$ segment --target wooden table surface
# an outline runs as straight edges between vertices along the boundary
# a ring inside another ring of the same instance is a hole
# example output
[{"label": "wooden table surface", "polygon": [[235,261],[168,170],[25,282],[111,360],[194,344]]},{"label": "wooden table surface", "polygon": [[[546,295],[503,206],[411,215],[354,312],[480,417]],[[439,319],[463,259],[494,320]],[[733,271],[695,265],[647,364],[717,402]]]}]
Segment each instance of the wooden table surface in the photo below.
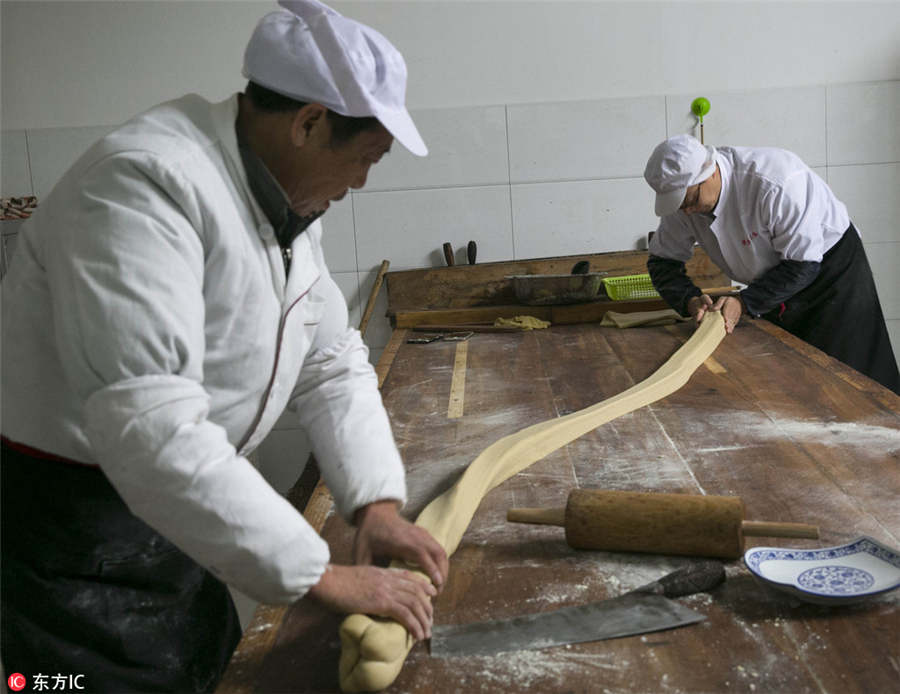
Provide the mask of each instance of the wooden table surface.
[{"label": "wooden table surface", "polygon": [[[900,398],[764,321],[745,321],[679,391],[660,401],[612,421],[550,455],[487,494],[452,560],[448,585],[435,604],[435,623],[461,623],[530,613],[617,596],[688,563],[690,558],[574,550],[566,545],[561,528],[506,523],[506,508],[518,506],[563,506],[573,487],[741,496],[748,519],[812,523],[821,526],[820,541],[748,538],[748,546],[820,547],[841,544],[863,534],[900,548]],[[728,581],[714,591],[679,599],[707,620],[681,629],[592,643],[488,656],[443,659],[431,657],[424,644],[416,644],[390,692],[807,692],[900,692],[900,589],[847,607],[811,605],[757,583],[738,559],[727,564]],[[489,444],[528,425],[576,411],[616,394],[647,377],[690,337],[691,325],[621,330],[583,323],[518,334],[477,334],[465,343],[405,344],[406,330],[397,330],[381,364],[384,398],[408,472],[409,501],[403,513],[412,519]],[[336,692],[339,618],[305,599],[288,608],[261,607],[233,659],[219,692]],[[334,561],[349,561],[352,530],[328,509],[328,497],[318,491],[306,513],[332,547]],[[457,350],[466,351],[462,417],[447,418]]]}]

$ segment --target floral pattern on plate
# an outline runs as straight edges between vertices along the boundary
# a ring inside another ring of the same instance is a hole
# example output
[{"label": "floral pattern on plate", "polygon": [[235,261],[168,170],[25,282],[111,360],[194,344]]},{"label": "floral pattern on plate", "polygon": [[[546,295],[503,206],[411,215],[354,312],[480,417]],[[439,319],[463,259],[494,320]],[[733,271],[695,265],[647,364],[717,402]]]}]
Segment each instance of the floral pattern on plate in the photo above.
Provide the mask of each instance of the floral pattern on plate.
[{"label": "floral pattern on plate", "polygon": [[839,604],[859,601],[873,595],[891,590],[900,586],[900,553],[864,535],[845,545],[818,549],[793,549],[766,547],[752,548],[745,553],[744,562],[756,578],[766,584],[807,601],[823,604]]}]

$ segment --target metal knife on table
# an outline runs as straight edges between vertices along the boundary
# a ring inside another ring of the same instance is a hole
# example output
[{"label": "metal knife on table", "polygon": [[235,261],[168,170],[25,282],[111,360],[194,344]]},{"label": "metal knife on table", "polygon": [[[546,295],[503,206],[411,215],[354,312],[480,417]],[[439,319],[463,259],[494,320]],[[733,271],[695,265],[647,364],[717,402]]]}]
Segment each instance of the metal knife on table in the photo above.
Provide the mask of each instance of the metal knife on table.
[{"label": "metal knife on table", "polygon": [[702,621],[704,616],[670,599],[712,589],[725,580],[724,565],[717,561],[698,561],[621,596],[593,603],[504,619],[457,625],[435,625],[432,630],[431,654],[440,657],[492,654],[505,651],[546,648],[559,645],[608,639],[674,628]]}]

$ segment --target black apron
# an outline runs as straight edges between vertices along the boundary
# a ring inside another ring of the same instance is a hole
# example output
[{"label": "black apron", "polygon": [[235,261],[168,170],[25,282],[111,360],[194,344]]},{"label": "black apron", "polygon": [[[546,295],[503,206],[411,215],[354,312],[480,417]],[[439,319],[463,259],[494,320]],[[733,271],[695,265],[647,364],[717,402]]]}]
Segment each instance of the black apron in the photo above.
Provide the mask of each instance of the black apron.
[{"label": "black apron", "polygon": [[873,278],[860,238],[852,223],[839,242],[824,255],[819,274],[811,284],[785,302],[783,306],[763,316],[796,336],[885,386],[900,395],[900,377]]},{"label": "black apron", "polygon": [[238,617],[226,586],[130,512],[99,468],[42,459],[3,444],[0,468],[2,475],[2,657],[5,673],[22,673],[27,679],[30,692],[36,675],[42,674],[52,688],[55,675],[78,676],[84,692],[210,692],[216,686],[241,635]]}]

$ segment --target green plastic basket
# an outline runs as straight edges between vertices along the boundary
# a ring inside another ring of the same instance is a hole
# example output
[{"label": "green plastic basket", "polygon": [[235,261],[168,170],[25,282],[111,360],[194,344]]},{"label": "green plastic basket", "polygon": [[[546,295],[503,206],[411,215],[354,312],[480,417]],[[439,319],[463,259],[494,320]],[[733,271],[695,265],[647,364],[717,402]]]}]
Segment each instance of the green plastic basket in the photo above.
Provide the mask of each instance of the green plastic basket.
[{"label": "green plastic basket", "polygon": [[616,277],[604,278],[603,282],[605,290],[610,299],[617,301],[656,298],[661,297],[654,288],[649,273]]}]

